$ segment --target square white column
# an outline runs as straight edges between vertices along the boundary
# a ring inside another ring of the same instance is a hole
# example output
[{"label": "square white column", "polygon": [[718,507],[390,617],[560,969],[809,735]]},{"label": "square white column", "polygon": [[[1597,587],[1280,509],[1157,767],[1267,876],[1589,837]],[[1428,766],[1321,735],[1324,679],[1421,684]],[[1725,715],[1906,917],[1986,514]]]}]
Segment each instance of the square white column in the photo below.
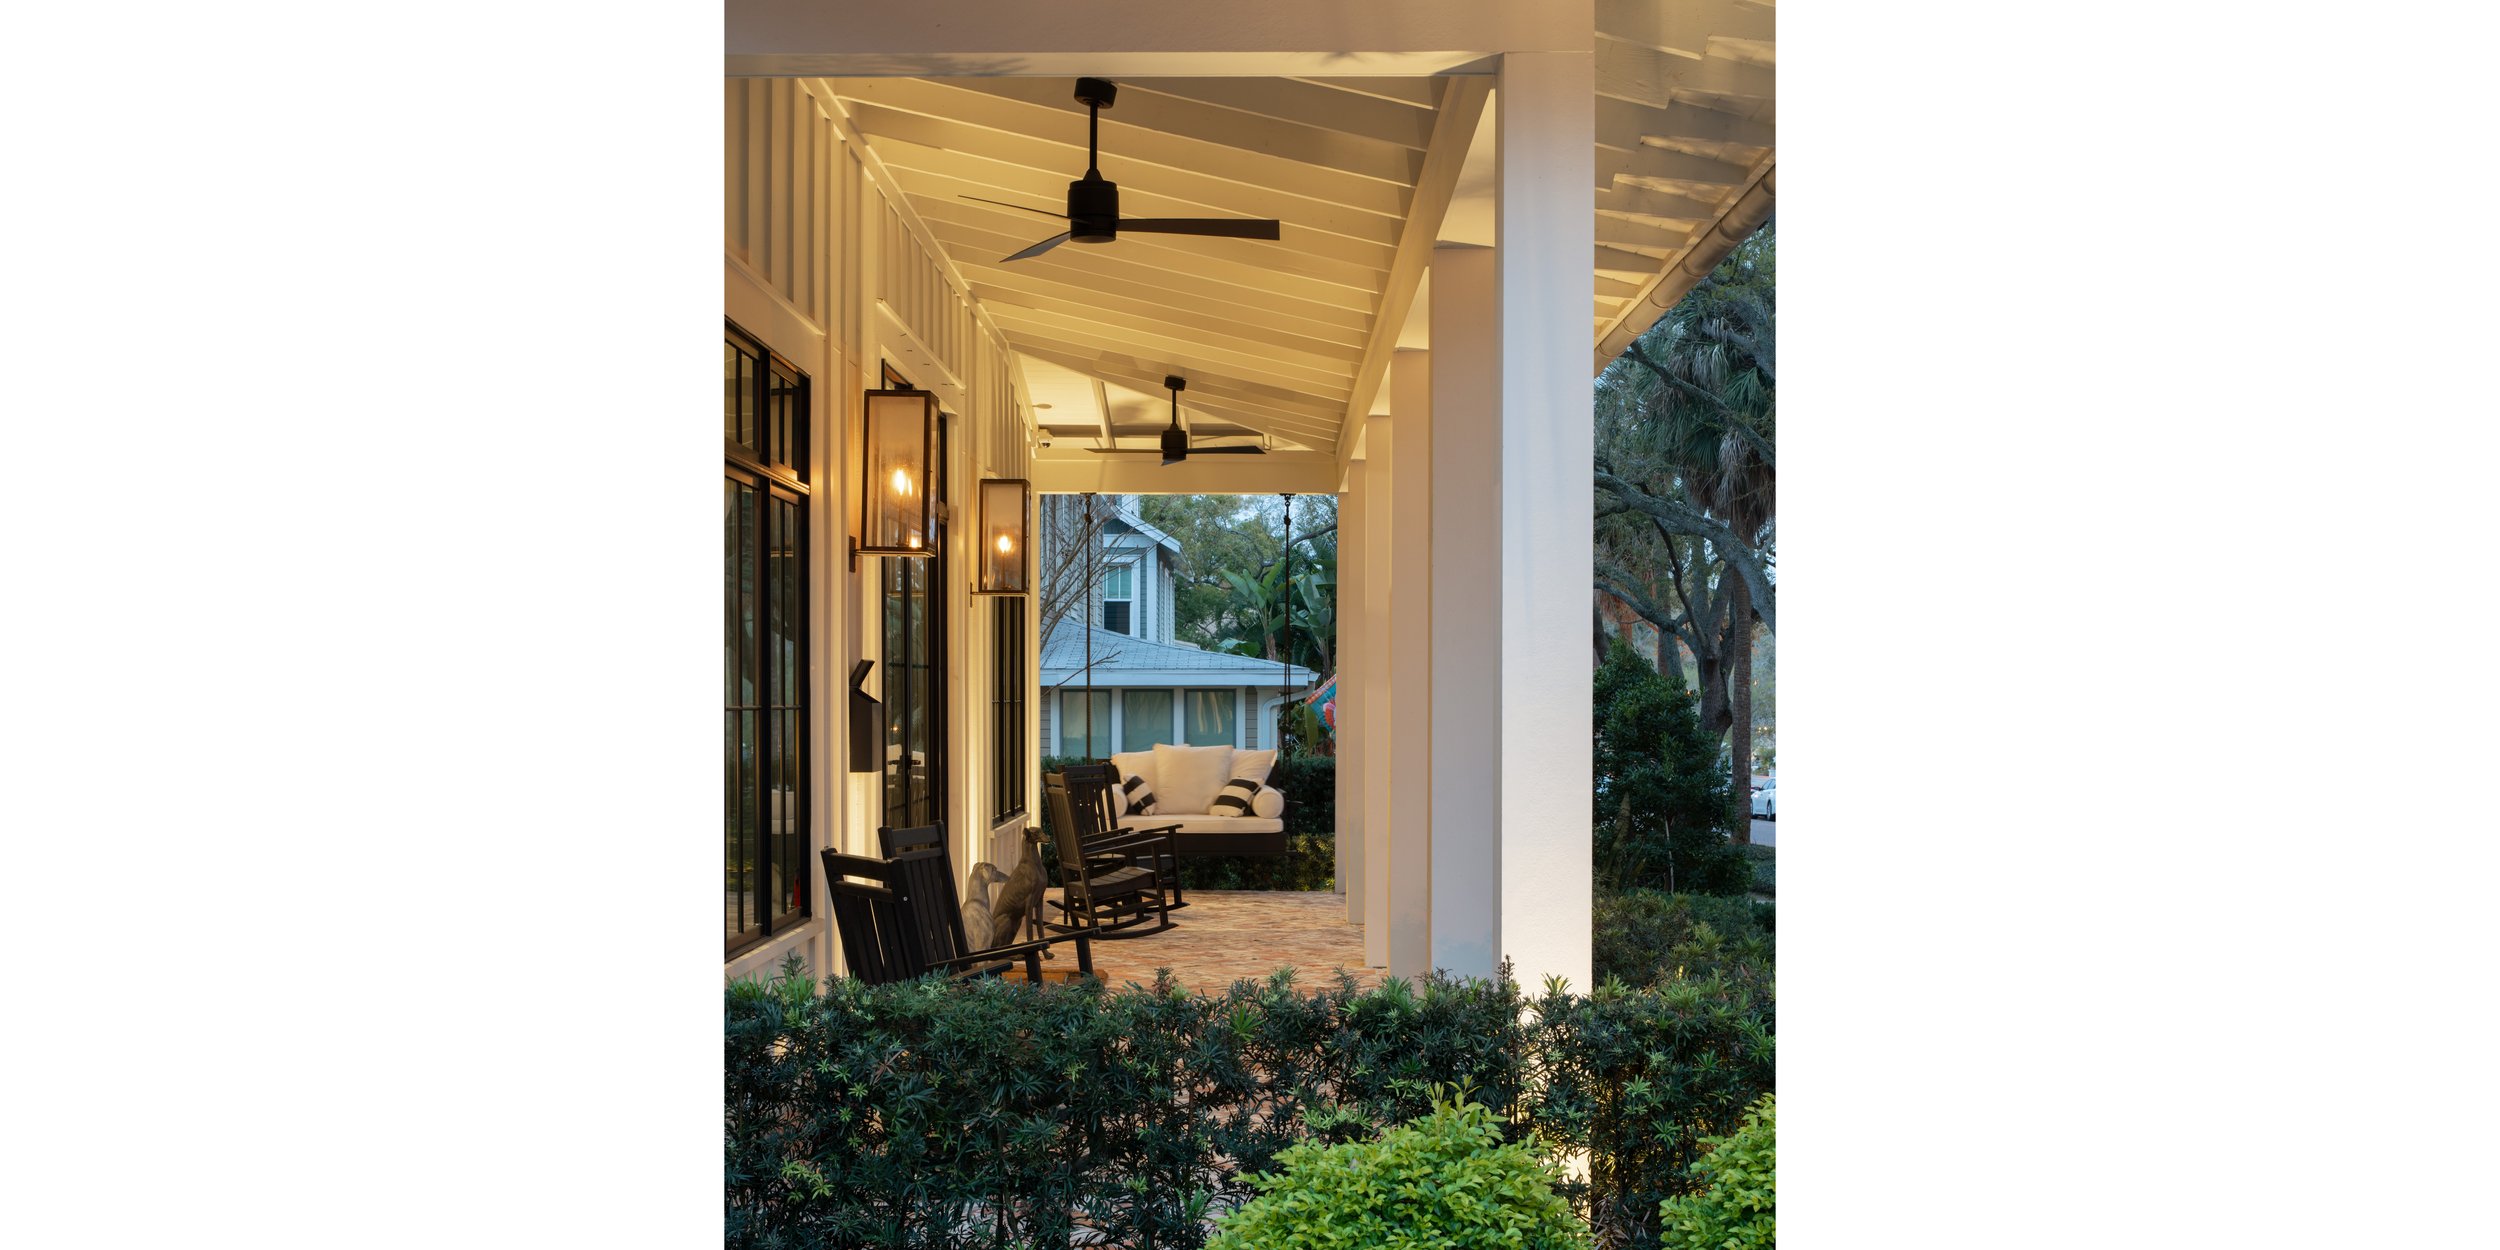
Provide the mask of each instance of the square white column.
[{"label": "square white column", "polygon": [[1364,645],[1368,628],[1364,602],[1368,555],[1365,544],[1369,494],[1364,486],[1366,461],[1352,460],[1338,505],[1337,676],[1335,744],[1335,878],[1350,923],[1364,924],[1366,915],[1363,797],[1367,782],[1362,726],[1370,711],[1363,703],[1362,675],[1369,663]]},{"label": "square white column", "polygon": [[1420,976],[1432,971],[1434,824],[1434,712],[1432,624],[1436,542],[1432,527],[1436,489],[1432,477],[1435,436],[1433,353],[1399,352],[1391,358],[1391,421],[1370,431],[1373,438],[1389,433],[1391,560],[1388,655],[1391,688],[1389,739],[1390,821],[1387,969],[1396,976]]},{"label": "square white column", "polygon": [[1506,53],[1496,81],[1499,428],[1500,569],[1498,933],[1522,985],[1559,975],[1584,991],[1591,981],[1591,817],[1583,797],[1591,792],[1591,675],[1583,648],[1593,555],[1591,324],[1594,236],[1594,54],[1579,52]]},{"label": "square white column", "polygon": [[1500,897],[1502,738],[1500,623],[1506,567],[1501,559],[1500,530],[1504,506],[1498,398],[1494,251],[1478,247],[1444,246],[1434,252],[1431,277],[1432,525],[1429,647],[1432,720],[1430,782],[1433,852],[1429,875],[1433,913],[1444,920],[1432,929],[1431,963],[1460,975],[1490,976],[1505,950]]},{"label": "square white column", "polygon": [[1366,454],[1362,484],[1366,498],[1363,546],[1362,624],[1364,664],[1356,671],[1361,684],[1358,729],[1363,741],[1364,781],[1362,829],[1365,843],[1366,964],[1385,968],[1389,964],[1391,855],[1391,734],[1393,719],[1391,589],[1396,573],[1392,557],[1393,486],[1390,465],[1393,438],[1390,417],[1367,417]]}]

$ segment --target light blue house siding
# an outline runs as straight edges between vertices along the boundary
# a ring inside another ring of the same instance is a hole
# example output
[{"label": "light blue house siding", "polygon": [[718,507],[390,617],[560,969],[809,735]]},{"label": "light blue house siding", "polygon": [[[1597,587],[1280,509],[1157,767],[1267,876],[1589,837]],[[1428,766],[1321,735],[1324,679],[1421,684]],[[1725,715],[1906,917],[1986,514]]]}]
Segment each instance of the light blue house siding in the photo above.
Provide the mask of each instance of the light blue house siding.
[{"label": "light blue house siding", "polygon": [[[1305,693],[1315,676],[1306,668],[1203,649],[1175,639],[1173,566],[1182,552],[1178,540],[1141,519],[1129,497],[1111,497],[1112,515],[1101,533],[1101,584],[1086,598],[1086,622],[1064,621],[1043,641],[1040,663],[1042,749],[1044,754],[1101,757],[1117,751],[1148,749],[1157,742],[1256,748],[1275,746],[1278,705]],[[1086,648],[1089,629],[1092,643],[1092,715],[1088,717]],[[1057,567],[1045,551],[1044,566]]]}]

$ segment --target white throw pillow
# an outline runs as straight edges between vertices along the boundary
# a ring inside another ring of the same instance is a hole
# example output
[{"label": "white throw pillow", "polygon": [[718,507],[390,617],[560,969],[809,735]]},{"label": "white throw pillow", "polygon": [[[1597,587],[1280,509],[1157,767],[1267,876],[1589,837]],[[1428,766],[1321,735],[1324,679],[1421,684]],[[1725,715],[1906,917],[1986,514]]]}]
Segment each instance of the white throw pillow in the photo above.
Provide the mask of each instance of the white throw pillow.
[{"label": "white throw pillow", "polygon": [[1229,746],[1192,747],[1157,744],[1154,748],[1155,788],[1162,812],[1197,814],[1208,812],[1218,791],[1230,777],[1234,750]]},{"label": "white throw pillow", "polygon": [[1159,789],[1155,754],[1151,750],[1145,751],[1113,754],[1108,758],[1123,779],[1131,777],[1141,778],[1149,788]]},{"label": "white throw pillow", "polygon": [[1278,790],[1262,786],[1252,798],[1252,811],[1257,817],[1272,819],[1280,816],[1285,806],[1285,797]]},{"label": "white throw pillow", "polygon": [[1244,778],[1264,784],[1271,772],[1278,753],[1273,749],[1258,750],[1235,750],[1230,773],[1230,778]]}]

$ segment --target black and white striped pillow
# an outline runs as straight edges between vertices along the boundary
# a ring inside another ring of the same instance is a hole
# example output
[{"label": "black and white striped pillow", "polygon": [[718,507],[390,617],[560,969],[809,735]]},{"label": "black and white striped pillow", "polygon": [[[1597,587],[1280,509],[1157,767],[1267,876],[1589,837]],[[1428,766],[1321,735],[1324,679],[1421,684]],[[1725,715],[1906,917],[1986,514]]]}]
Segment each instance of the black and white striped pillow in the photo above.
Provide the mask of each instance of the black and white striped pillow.
[{"label": "black and white striped pillow", "polygon": [[1125,799],[1125,805],[1128,812],[1134,814],[1155,814],[1157,810],[1157,798],[1141,777],[1132,775],[1124,778],[1120,787]]},{"label": "black and white striped pillow", "polygon": [[1259,781],[1247,778],[1235,778],[1228,781],[1211,804],[1211,814],[1222,816],[1247,816],[1251,814],[1251,804],[1262,785]]}]

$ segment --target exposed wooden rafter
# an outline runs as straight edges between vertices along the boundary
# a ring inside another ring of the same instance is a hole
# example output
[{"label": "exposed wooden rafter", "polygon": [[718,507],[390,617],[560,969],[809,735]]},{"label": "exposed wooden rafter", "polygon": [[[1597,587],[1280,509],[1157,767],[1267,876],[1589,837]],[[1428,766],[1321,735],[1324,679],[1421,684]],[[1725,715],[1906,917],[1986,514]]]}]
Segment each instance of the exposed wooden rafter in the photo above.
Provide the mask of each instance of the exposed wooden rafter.
[{"label": "exposed wooden rafter", "polygon": [[1433,133],[1370,337],[1341,417],[1335,443],[1341,466],[1350,459],[1360,423],[1367,418],[1422,279],[1490,93],[1488,78],[1448,78],[1442,85]]}]

